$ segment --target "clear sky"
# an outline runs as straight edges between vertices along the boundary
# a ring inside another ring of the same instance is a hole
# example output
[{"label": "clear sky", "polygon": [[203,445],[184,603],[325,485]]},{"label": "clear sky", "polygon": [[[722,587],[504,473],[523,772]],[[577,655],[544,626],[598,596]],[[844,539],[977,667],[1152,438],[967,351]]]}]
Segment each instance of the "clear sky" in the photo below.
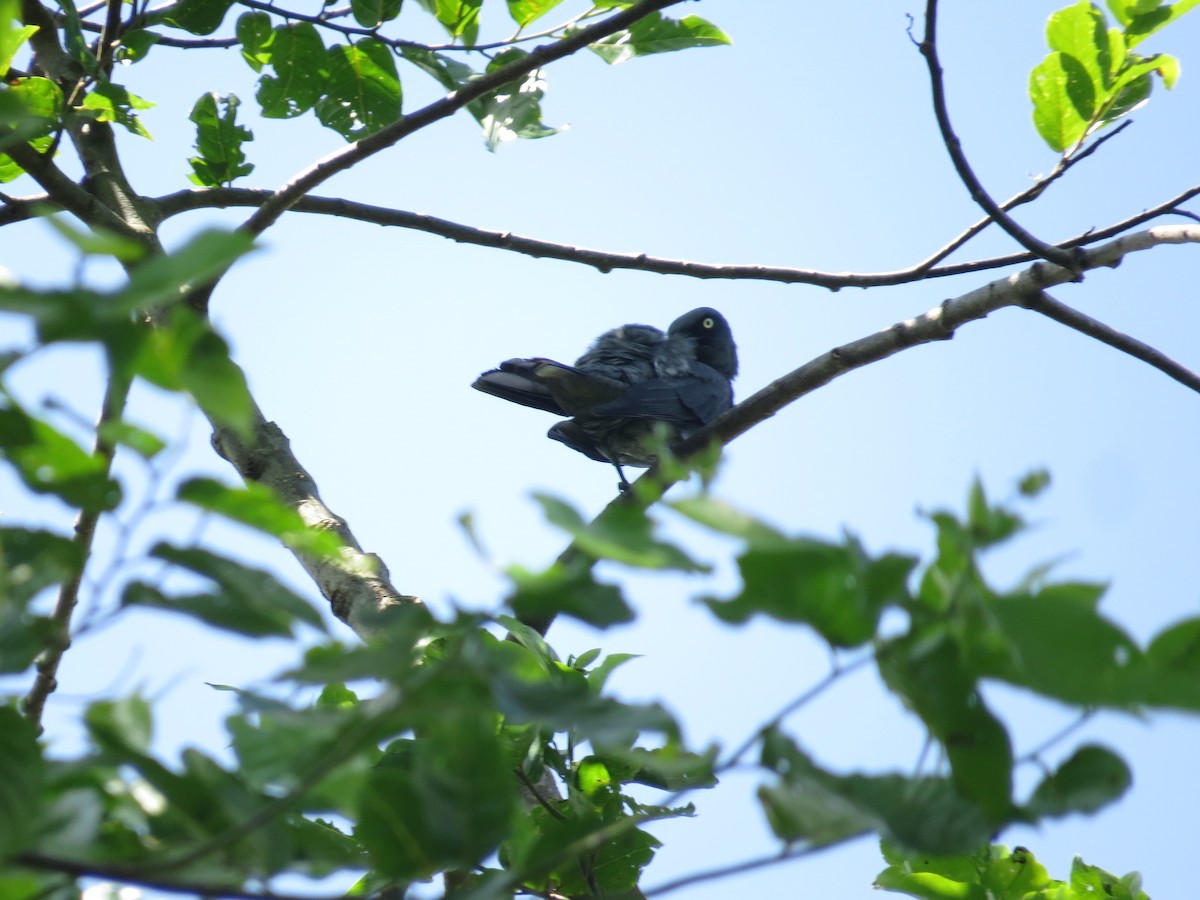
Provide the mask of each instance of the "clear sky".
[{"label": "clear sky", "polygon": [[[743,361],[736,389],[743,397],[811,358],[980,286],[999,272],[864,292],[595,270],[336,219],[288,215],[222,283],[212,310],[266,415],[281,426],[330,505],[390,568],[395,585],[445,612],[452,602],[491,609],[505,589],[491,562],[548,563],[566,539],[542,521],[530,491],[548,490],[594,514],[614,495],[614,472],[542,437],[550,419],[470,390],[474,375],[513,355],[574,359],[598,333],[626,321],[665,325],[693,306],[715,306],[729,318]],[[491,155],[468,116],[441,122],[323,186],[320,192],[569,244],[698,260],[870,272],[916,263],[980,216],[939,143],[923,65],[905,29],[922,4],[702,1],[675,10],[708,18],[731,34],[733,46],[638,59],[611,69],[589,53],[550,68],[545,121],[571,129],[547,140],[507,144]],[[1059,558],[1061,575],[1111,583],[1103,609],[1141,640],[1197,610],[1200,397],[1135,361],[1031,312],[1007,309],[939,344],[918,348],[846,377],[793,405],[729,446],[715,493],[791,532],[833,537],[849,527],[871,548],[929,552],[932,532],[918,511],[961,506],[974,475],[1002,498],[1028,469],[1047,466],[1055,482],[1028,513],[1037,527],[989,562],[1002,585],[1043,561]],[[643,654],[610,682],[622,697],[662,701],[680,716],[692,743],[734,745],[828,671],[828,655],[804,630],[757,621],[739,630],[717,624],[695,598],[734,591],[733,544],[698,538],[694,552],[717,566],[713,576],[683,578],[602,571],[627,585],[640,620],[605,632],[559,621],[549,636],[562,655],[594,648]],[[219,725],[230,700],[204,683],[258,685],[293,657],[287,645],[210,636],[190,621],[138,612],[91,631],[68,655],[48,718],[53,750],[70,753],[79,704],[101,693],[139,688],[156,700],[158,746],[170,754],[189,744],[225,754]],[[1004,833],[1002,842],[1027,846],[1060,878],[1075,854],[1117,873],[1139,868],[1155,900],[1194,892],[1194,837],[1200,827],[1200,782],[1193,776],[1200,723],[1186,716],[1099,716],[1078,735],[1122,751],[1135,771],[1133,791],[1097,816]],[[1045,54],[1044,21],[1061,3],[945,3],[941,48],[953,121],[979,176],[998,199],[1019,191],[1057,161],[1031,126],[1027,73]],[[1180,56],[1184,74],[1174,92],[1156,91],[1133,125],[1017,217],[1043,238],[1057,240],[1128,217],[1195,184],[1200,98],[1200,16],[1191,16],[1145,45]],[[160,47],[127,73],[129,89],[159,104],[142,115],[154,142],[121,135],[135,188],[151,196],[183,188],[194,135],[186,114],[203,91],[236,92],[256,140],[245,149],[257,170],[240,184],[272,188],[343,141],[314,121],[268,122],[253,116],[254,74],[233,50],[181,55]],[[1057,297],[1197,368],[1196,246],[1158,248],[1054,292]],[[857,674],[788,721],[793,735],[823,763],[840,771],[912,771],[923,735],[871,674]],[[700,817],[654,829],[667,842],[644,880],[648,888],[699,868],[760,856],[775,847],[753,799],[754,778],[737,775],[695,800]],[[681,892],[696,900],[745,895],[868,898],[882,861],[870,840],[810,859]],[[46,352],[16,372],[16,388],[33,403],[49,394],[90,420],[99,396],[98,366],[89,352]],[[164,482],[199,473],[236,477],[209,448],[202,418],[156,392],[138,390],[131,417],[170,437],[188,435]],[[75,265],[44,224],[5,227],[0,265],[43,284],[69,281]],[[1008,717],[1020,753],[1071,721],[1067,711],[994,687],[987,698]],[[204,537],[320,599],[291,558],[267,542],[209,523]],[[0,481],[5,521],[70,523],[52,501],[33,503],[5,471]],[[182,541],[192,525],[180,511],[157,507],[134,533],[135,546],[169,531]],[[164,232],[176,244],[206,224],[237,224],[244,211],[180,216]],[[408,110],[438,95],[424,75],[402,67]],[[989,231],[957,258],[978,258],[1015,249],[1005,236]],[[469,510],[493,561],[479,559],[456,522]],[[0,345],[27,341],[20,321],[0,317]],[[508,28],[501,4],[488,0],[484,31]],[[146,472],[129,460],[120,467],[137,497]],[[415,4],[401,18],[433,38]],[[662,513],[670,532],[693,540],[690,529]],[[113,273],[90,265],[84,277],[105,284]]]}]

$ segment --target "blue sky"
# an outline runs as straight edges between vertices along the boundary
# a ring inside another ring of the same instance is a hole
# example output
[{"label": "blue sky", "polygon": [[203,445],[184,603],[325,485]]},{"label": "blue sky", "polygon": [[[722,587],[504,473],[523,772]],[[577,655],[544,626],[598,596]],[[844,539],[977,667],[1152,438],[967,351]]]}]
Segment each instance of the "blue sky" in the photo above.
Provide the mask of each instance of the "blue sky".
[{"label": "blue sky", "polygon": [[[543,522],[529,492],[547,489],[593,514],[613,496],[613,472],[543,437],[548,417],[469,390],[476,373],[512,356],[576,357],[599,332],[628,321],[664,326],[688,308],[713,305],[729,318],[743,359],[735,390],[743,397],[811,358],[980,286],[999,272],[861,292],[592,270],[344,220],[288,215],[226,279],[212,310],[266,415],[281,426],[330,505],[390,568],[396,586],[445,611],[450,603],[491,608],[504,591],[503,579],[465,541],[456,518],[469,510],[493,561],[543,565],[566,540]],[[905,30],[917,3],[813,4],[704,0],[678,10],[707,17],[732,35],[734,46],[644,58],[610,69],[589,53],[550,68],[545,121],[571,129],[547,140],[507,144],[489,155],[471,118],[441,122],[329,182],[318,191],[568,244],[669,257],[864,272],[900,268],[923,258],[980,216],[936,136],[923,63]],[[954,340],[916,349],[845,377],[783,411],[728,447],[716,494],[791,531],[832,537],[849,527],[871,548],[929,552],[931,533],[918,511],[961,506],[975,474],[1000,498],[1031,468],[1048,467],[1055,483],[1028,512],[1036,528],[989,563],[997,581],[1008,584],[1032,565],[1062,556],[1061,575],[1111,583],[1103,609],[1140,640],[1197,610],[1200,582],[1195,525],[1199,397],[1146,366],[1028,311],[1006,310],[963,328]],[[828,670],[828,654],[802,630],[758,621],[738,630],[715,623],[695,598],[734,591],[733,545],[702,537],[663,513],[663,522],[717,568],[711,577],[604,575],[627,585],[639,622],[604,632],[560,621],[549,636],[562,655],[592,648],[644,654],[610,682],[622,697],[662,700],[681,717],[692,742],[734,745]],[[156,700],[158,746],[171,755],[188,744],[223,753],[220,722],[229,700],[204,682],[256,685],[292,659],[288,646],[215,637],[182,620],[145,613],[124,615],[84,636],[68,655],[48,719],[55,748],[69,753],[78,705],[104,691],[141,689]],[[1004,833],[1063,876],[1075,854],[1118,873],[1139,868],[1153,898],[1183,897],[1194,884],[1192,838],[1200,824],[1200,788],[1192,774],[1200,723],[1186,716],[1104,717],[1079,733],[1123,752],[1135,771],[1131,794],[1097,816]],[[1055,165],[1030,122],[1027,73],[1045,55],[1044,20],[1060,3],[946,4],[941,37],[950,110],[966,152],[994,197],[1009,197]],[[1125,218],[1194,184],[1200,90],[1190,68],[1200,45],[1200,18],[1191,16],[1145,45],[1180,56],[1184,74],[1174,92],[1156,91],[1133,125],[1017,217],[1051,241]],[[129,89],[159,104],[142,115],[154,142],[121,136],[134,186],[151,196],[186,187],[191,105],[203,91],[236,92],[256,139],[246,150],[257,170],[241,184],[271,188],[344,142],[311,119],[269,122],[252,116],[255,75],[232,50],[180,56],[162,47],[127,72]],[[1196,247],[1160,247],[1055,291],[1056,297],[1197,367]],[[839,771],[913,769],[922,734],[871,674],[858,673],[789,720],[798,741]],[[644,881],[650,887],[699,868],[761,855],[773,847],[753,797],[754,778],[737,775],[696,800],[700,817],[656,829],[666,843]],[[868,840],[814,858],[680,893],[701,900],[738,892],[867,899],[882,859]],[[98,405],[99,369],[88,351],[42,353],[15,372],[15,387],[33,403],[50,394],[87,419]],[[188,439],[164,481],[199,473],[235,477],[209,449],[204,421],[171,398],[141,388],[131,416],[167,436]],[[0,263],[21,278],[63,284],[76,264],[44,224],[5,227]],[[1070,720],[1066,711],[996,688],[988,698],[1010,718],[1018,751],[1032,747]],[[288,555],[265,541],[209,523],[203,536],[320,598]],[[5,521],[70,524],[64,509],[25,497],[6,472],[0,482]],[[168,529],[181,539],[193,525],[179,510],[156,508],[135,532],[135,546]],[[181,215],[163,229],[170,244],[209,224],[236,225],[244,212]],[[957,258],[982,258],[1014,249],[1007,237],[990,230]],[[407,110],[438,95],[422,74],[404,69]],[[1,318],[0,345],[26,342],[22,322]],[[135,495],[146,471],[128,460],[121,469]],[[414,6],[400,20],[434,38]],[[106,284],[114,273],[90,263],[84,278]],[[495,0],[485,31],[508,27]]]}]

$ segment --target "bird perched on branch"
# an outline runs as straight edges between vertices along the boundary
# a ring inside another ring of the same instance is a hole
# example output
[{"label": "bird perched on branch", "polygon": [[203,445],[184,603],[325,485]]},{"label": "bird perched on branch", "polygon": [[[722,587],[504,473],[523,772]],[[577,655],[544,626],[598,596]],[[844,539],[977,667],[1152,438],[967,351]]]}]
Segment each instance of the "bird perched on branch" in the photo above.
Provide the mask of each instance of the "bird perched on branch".
[{"label": "bird perched on branch", "polygon": [[472,387],[512,402],[570,418],[551,426],[547,435],[597,461],[612,463],[617,468],[623,490],[628,484],[621,466],[648,467],[656,461],[652,438],[656,422],[666,423],[674,440],[686,438],[732,405],[732,381],[738,370],[736,347],[728,323],[718,311],[703,306],[678,317],[665,332],[649,325],[628,324],[603,333],[572,366],[544,358],[514,358],[478,376]]}]

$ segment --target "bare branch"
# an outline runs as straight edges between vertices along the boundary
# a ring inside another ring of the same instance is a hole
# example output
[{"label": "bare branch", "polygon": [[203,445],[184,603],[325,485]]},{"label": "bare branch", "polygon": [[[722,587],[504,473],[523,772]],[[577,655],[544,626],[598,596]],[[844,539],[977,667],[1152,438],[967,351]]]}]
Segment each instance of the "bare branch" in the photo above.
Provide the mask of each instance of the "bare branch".
[{"label": "bare branch", "polygon": [[1154,348],[1056,300],[1044,291],[1025,303],[1026,307],[1134,357],[1160,370],[1173,379],[1194,391],[1200,392],[1200,376]]},{"label": "bare branch", "polygon": [[[991,270],[1017,264],[1029,263],[1039,257],[1027,252],[984,260],[927,268],[924,263],[906,269],[875,273],[838,273],[792,267],[737,264],[716,264],[651,256],[644,253],[619,253],[553,242],[506,232],[477,228],[430,215],[360,203],[343,199],[308,195],[300,199],[290,208],[293,212],[336,216],[388,227],[400,227],[434,234],[460,242],[499,249],[539,258],[549,258],[591,266],[604,273],[618,269],[709,279],[754,280],[820,286],[834,291],[847,287],[863,288],[903,284],[922,280]],[[198,209],[261,206],[274,194],[268,190],[243,188],[186,189],[153,200],[163,218]],[[1060,246],[1077,247],[1105,240],[1165,214],[1184,214],[1176,207],[1200,194],[1200,185],[1154,207],[1104,229],[1092,230],[1064,241]],[[20,218],[20,209],[9,212],[0,209],[0,226]]]},{"label": "bare branch", "polygon": [[279,189],[242,225],[245,230],[254,235],[262,233],[303,196],[334,175],[393,145],[410,134],[451,115],[471,102],[504,85],[549,63],[573,54],[587,45],[627,27],[650,13],[676,4],[682,0],[640,0],[631,6],[552,44],[536,48],[523,58],[473,80],[457,90],[388,126],[328,155],[301,172]]},{"label": "bare branch", "polygon": [[[831,849],[827,846],[805,846],[798,849],[786,850],[761,857],[693,873],[644,891],[646,897],[657,897],[694,884],[721,879],[804,858],[826,849]],[[838,843],[844,843],[852,838],[865,836],[868,832],[862,832],[856,835],[848,836]]]},{"label": "bare branch", "polygon": [[[1006,212],[1016,207],[1033,201],[1041,196],[1050,185],[1060,178],[1076,164],[1095,153],[1107,140],[1114,138],[1127,127],[1133,124],[1132,120],[1126,120],[1117,129],[1102,136],[1080,152],[1071,156],[1062,157],[1051,173],[1001,204],[999,208]],[[989,215],[979,220],[909,271],[916,273],[925,272],[965,244],[995,220]]]},{"label": "bare branch", "polygon": [[975,202],[1006,232],[1029,251],[1066,269],[1071,269],[1075,264],[1075,254],[1068,250],[1045,243],[1021,227],[991,198],[972,169],[962,149],[961,142],[953,130],[949,117],[944,90],[943,71],[938,57],[936,41],[937,31],[937,0],[927,0],[925,16],[925,35],[918,47],[928,66],[935,115],[943,140],[957,173]]}]

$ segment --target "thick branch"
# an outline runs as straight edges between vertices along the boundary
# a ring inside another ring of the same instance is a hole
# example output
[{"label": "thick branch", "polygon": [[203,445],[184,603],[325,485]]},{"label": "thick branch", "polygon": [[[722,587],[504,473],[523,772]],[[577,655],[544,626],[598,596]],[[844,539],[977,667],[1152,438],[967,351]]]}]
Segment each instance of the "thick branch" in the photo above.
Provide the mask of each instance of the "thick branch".
[{"label": "thick branch", "polygon": [[270,488],[286,503],[297,510],[308,526],[334,532],[345,546],[340,559],[334,560],[313,556],[293,550],[296,557],[329,602],[333,613],[364,638],[377,626],[380,615],[392,606],[422,602],[417,597],[402,594],[391,584],[386,566],[376,555],[364,552],[345,521],[333,513],[320,498],[315,481],[294,456],[286,437],[274,423],[267,422],[257,407],[254,411],[256,422],[254,443],[248,447],[232,431],[214,422],[213,446],[220,455],[230,462],[246,481],[260,483]]},{"label": "thick branch", "polygon": [[1070,269],[1076,264],[1073,252],[1043,242],[1016,223],[989,195],[971,167],[950,122],[944,90],[943,71],[938,57],[936,40],[937,30],[937,0],[927,0],[925,18],[925,38],[918,46],[928,66],[935,115],[944,143],[959,177],[967,188],[973,200],[1007,233],[1029,251],[1066,269]]},{"label": "thick branch", "polygon": [[391,146],[411,134],[463,108],[469,103],[549,63],[571,55],[590,44],[630,26],[648,14],[676,4],[682,0],[641,0],[631,6],[552,44],[538,47],[519,60],[469,82],[459,89],[388,126],[319,160],[275,192],[244,224],[246,231],[258,235],[268,228],[303,196],[334,175]]}]

